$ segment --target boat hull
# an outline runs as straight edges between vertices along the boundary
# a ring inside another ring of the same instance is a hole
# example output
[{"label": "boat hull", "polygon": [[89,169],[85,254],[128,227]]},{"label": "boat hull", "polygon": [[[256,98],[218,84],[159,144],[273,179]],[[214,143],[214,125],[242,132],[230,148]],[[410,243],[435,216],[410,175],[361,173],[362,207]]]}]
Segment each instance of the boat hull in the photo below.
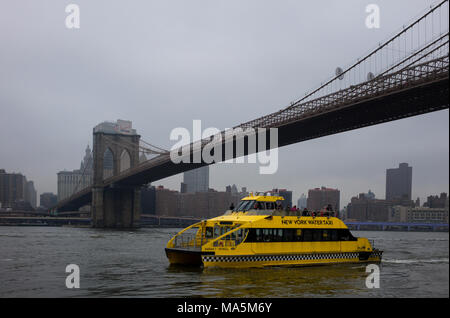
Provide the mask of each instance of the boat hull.
[{"label": "boat hull", "polygon": [[170,248],[166,248],[165,251],[168,259],[171,265],[175,265],[196,266],[202,266],[202,254],[201,250],[192,250],[184,249]]}]

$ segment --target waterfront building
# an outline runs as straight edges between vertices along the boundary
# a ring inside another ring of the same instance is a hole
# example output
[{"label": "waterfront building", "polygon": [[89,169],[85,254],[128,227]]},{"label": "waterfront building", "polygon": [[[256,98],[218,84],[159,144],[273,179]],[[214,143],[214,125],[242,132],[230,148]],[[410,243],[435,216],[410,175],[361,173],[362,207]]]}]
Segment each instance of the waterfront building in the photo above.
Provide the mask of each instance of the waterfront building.
[{"label": "waterfront building", "polygon": [[390,218],[391,208],[395,206],[415,207],[415,202],[411,200],[407,200],[406,198],[401,199],[401,198],[390,200],[385,200],[377,199],[373,196],[369,196],[365,193],[360,193],[358,197],[352,197],[351,202],[347,205],[346,212],[346,218],[350,220],[358,221],[389,222]]},{"label": "waterfront building", "polygon": [[[92,184],[93,174],[93,159],[92,152],[88,145],[85,151],[85,155],[80,165],[80,169],[75,170],[71,171],[61,171],[57,173],[57,188],[58,202],[85,188],[90,186]],[[111,165],[111,171],[112,169],[112,163]]]},{"label": "waterfront building", "polygon": [[389,201],[385,200],[381,200],[366,196],[365,193],[361,193],[358,197],[352,197],[351,202],[347,205],[346,214],[346,218],[351,220],[362,221],[370,221],[387,222],[389,218],[389,209],[392,205]]},{"label": "waterfront building", "polygon": [[[160,215],[178,217],[190,217],[203,218],[221,215],[229,208],[232,203],[235,207],[239,203],[240,199],[248,195],[248,193],[238,192],[236,193],[232,192],[230,186],[230,191],[218,191],[211,189],[207,192],[197,192],[193,193],[185,192],[180,192],[164,188],[162,185],[155,188],[155,214]],[[143,213],[147,213],[143,208]]]},{"label": "waterfront building", "polygon": [[178,212],[178,205],[177,198],[179,192],[173,190],[167,189],[162,186],[158,186],[155,190],[155,215],[172,216],[177,216]]},{"label": "waterfront building", "polygon": [[205,166],[200,168],[184,172],[183,177],[183,182],[185,185],[184,189],[186,193],[208,192],[209,188],[209,166]]},{"label": "waterfront building", "polygon": [[412,207],[399,206],[395,206],[390,209],[389,220],[390,222],[413,223],[431,223],[448,224],[449,209],[447,208]]},{"label": "waterfront building", "polygon": [[322,209],[330,204],[333,208],[333,211],[340,211],[340,191],[337,189],[327,188],[323,186],[320,188],[311,189],[308,191],[307,206],[308,210],[317,211]]},{"label": "waterfront building", "polygon": [[0,169],[0,202],[3,208],[11,208],[15,209],[28,210],[36,208],[37,200],[37,196],[33,181],[27,181],[26,177],[20,173],[7,173],[4,169]]},{"label": "waterfront building", "polygon": [[386,200],[403,199],[403,198],[411,200],[412,186],[412,167],[408,166],[408,163],[400,163],[398,168],[388,169],[386,171]]}]

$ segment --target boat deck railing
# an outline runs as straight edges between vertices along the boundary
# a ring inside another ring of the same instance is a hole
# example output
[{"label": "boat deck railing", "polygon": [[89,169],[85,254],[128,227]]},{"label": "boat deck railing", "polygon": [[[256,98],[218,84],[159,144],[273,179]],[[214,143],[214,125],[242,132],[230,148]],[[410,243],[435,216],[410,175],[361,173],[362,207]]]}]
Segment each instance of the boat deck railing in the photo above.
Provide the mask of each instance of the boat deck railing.
[{"label": "boat deck railing", "polygon": [[200,248],[210,240],[205,239],[205,238],[194,233],[184,233],[180,235],[179,235],[174,238],[173,245],[174,248],[195,249]]}]

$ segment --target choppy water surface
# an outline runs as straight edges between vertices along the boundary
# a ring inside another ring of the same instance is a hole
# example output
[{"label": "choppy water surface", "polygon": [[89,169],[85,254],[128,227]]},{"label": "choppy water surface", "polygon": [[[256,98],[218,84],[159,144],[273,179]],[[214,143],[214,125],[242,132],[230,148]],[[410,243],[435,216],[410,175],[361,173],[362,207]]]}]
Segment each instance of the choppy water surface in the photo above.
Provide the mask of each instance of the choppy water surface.
[{"label": "choppy water surface", "polygon": [[[330,297],[449,297],[449,233],[353,231],[354,235],[375,240],[375,246],[385,251],[380,268],[380,289],[368,289],[365,284],[367,274],[364,265],[353,264],[311,267],[246,269],[211,269],[175,268],[169,266],[164,251],[165,243],[179,229],[141,229],[133,231],[115,231],[84,228],[44,227],[0,227],[0,297],[108,297],[112,296],[165,297]],[[79,264],[81,277],[80,289],[67,289],[65,284],[66,276],[65,267],[69,264]]]}]

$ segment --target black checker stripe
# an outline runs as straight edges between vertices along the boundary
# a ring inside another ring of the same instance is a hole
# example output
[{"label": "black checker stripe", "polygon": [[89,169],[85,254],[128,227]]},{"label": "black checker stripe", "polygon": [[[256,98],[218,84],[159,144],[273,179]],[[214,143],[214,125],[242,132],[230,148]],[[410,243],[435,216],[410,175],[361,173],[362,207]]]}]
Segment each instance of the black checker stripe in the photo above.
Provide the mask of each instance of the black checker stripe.
[{"label": "black checker stripe", "polygon": [[358,258],[359,253],[355,252],[350,252],[348,253],[321,253],[305,254],[283,255],[274,255],[234,256],[211,256],[207,255],[202,257],[203,262],[250,262],[273,261],[282,261],[313,260],[336,259],[351,259]]}]

